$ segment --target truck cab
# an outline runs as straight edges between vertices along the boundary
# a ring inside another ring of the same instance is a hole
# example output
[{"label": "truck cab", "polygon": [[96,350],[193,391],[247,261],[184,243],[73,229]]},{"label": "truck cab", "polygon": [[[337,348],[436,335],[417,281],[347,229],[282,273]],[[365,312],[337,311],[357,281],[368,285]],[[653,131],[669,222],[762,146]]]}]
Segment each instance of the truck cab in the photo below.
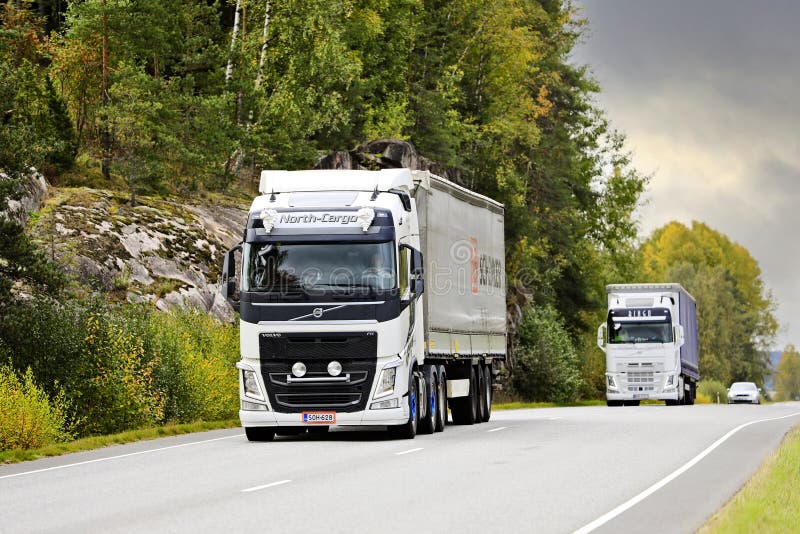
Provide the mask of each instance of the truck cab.
[{"label": "truck cab", "polygon": [[608,309],[606,322],[598,328],[598,346],[606,353],[606,398],[609,406],[636,405],[647,399],[664,400],[668,404],[693,403],[695,385],[698,378],[695,304],[690,295],[677,284],[620,284],[607,287]]}]

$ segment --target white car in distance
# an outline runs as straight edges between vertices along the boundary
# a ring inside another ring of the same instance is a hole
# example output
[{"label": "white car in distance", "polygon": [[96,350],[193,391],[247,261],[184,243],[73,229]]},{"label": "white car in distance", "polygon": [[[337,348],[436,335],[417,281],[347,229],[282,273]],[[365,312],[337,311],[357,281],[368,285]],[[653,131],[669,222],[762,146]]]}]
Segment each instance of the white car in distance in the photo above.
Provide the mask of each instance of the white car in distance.
[{"label": "white car in distance", "polygon": [[728,404],[739,403],[760,404],[761,390],[752,382],[737,382],[732,384],[728,391]]}]

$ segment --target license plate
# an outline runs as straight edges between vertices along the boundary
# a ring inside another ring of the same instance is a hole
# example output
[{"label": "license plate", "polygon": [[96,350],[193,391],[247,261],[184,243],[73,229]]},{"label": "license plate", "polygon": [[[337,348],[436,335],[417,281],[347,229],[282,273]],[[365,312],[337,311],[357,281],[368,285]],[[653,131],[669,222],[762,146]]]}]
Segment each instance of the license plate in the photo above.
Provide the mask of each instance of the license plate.
[{"label": "license plate", "polygon": [[648,399],[650,395],[646,394],[634,394],[633,397],[635,399]]},{"label": "license plate", "polygon": [[336,412],[302,412],[303,422],[307,424],[336,424]]}]

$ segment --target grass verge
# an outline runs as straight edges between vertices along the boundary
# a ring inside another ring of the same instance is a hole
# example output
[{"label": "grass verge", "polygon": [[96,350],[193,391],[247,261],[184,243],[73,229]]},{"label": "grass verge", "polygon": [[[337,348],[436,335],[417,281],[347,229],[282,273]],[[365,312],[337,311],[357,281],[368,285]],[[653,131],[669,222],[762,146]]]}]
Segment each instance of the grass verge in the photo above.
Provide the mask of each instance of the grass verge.
[{"label": "grass verge", "polygon": [[800,485],[797,480],[800,469],[800,425],[788,434],[777,451],[769,457],[750,481],[716,514],[698,531],[703,534],[732,533],[759,533],[766,532],[783,533],[796,532],[800,523]]},{"label": "grass verge", "polygon": [[35,449],[0,451],[0,464],[13,463],[34,460],[45,457],[58,456],[71,453],[92,450],[112,445],[116,445],[177,435],[240,426],[238,418],[220,421],[187,423],[135,430],[109,435],[88,437],[65,443],[58,443]]},{"label": "grass verge", "polygon": [[518,409],[541,408],[569,407],[592,406],[596,406],[605,405],[605,401],[597,400],[588,400],[584,401],[579,401],[572,403],[537,402],[523,402],[519,401],[498,403],[492,405],[492,410],[507,410]]}]

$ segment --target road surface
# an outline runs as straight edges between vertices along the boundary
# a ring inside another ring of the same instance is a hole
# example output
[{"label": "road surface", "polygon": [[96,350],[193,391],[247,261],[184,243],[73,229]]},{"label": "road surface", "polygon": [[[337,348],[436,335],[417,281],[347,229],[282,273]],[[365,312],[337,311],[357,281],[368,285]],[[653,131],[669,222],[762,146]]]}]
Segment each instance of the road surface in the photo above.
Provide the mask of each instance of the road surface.
[{"label": "road surface", "polygon": [[791,428],[800,423],[800,402],[760,406],[724,405],[559,408],[494,412],[491,422],[473,426],[448,426],[445,432],[408,441],[389,441],[383,432],[336,431],[322,437],[279,438],[271,443],[249,443],[240,428],[174,437],[0,467],[0,533],[33,532],[343,532],[538,532],[693,532],[742,486]]}]

